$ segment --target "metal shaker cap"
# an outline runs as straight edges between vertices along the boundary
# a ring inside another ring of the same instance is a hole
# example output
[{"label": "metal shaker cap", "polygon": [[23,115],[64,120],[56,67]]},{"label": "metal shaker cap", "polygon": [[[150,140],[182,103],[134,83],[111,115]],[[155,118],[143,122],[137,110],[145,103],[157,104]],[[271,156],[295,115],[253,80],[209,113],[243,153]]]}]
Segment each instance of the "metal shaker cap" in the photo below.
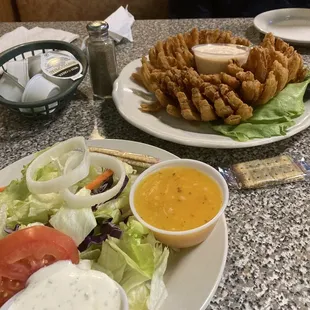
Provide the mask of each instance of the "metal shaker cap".
[{"label": "metal shaker cap", "polygon": [[90,34],[98,34],[107,33],[109,28],[109,26],[107,22],[103,21],[94,21],[87,24],[87,30],[89,33]]}]

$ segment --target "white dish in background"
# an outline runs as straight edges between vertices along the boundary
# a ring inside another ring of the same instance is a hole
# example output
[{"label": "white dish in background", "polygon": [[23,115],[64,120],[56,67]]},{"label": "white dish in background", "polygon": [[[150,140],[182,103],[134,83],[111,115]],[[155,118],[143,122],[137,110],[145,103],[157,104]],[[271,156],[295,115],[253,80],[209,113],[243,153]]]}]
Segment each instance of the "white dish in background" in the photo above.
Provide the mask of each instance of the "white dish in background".
[{"label": "white dish in background", "polygon": [[133,93],[131,89],[134,89],[145,92],[147,91],[131,79],[131,74],[139,67],[141,67],[141,62],[139,58],[130,63],[123,69],[118,78],[114,83],[113,92],[113,99],[118,110],[122,117],[134,126],[149,134],[162,139],[185,145],[210,148],[223,148],[227,149],[253,147],[271,143],[286,139],[296,134],[310,126],[310,99],[305,106],[305,110],[304,114],[294,120],[296,124],[290,128],[285,136],[279,136],[268,138],[258,139],[254,139],[244,142],[239,142],[215,132],[209,127],[207,123],[191,123],[183,119],[174,118],[166,113],[165,109],[153,114],[140,112],[139,108],[142,101],[146,102],[143,98]]},{"label": "white dish in background", "polygon": [[[160,310],[205,310],[215,293],[222,276],[225,266],[228,247],[228,240],[225,216],[223,215],[219,220],[216,226],[206,241],[195,247],[190,249],[185,249],[177,253],[171,255],[166,273],[164,277],[168,292],[168,296]],[[123,140],[110,140],[96,140],[88,141],[88,146],[108,148],[149,155],[164,160],[176,159],[178,157],[162,149],[141,143]],[[20,177],[24,165],[28,163],[33,159],[33,154],[16,162],[0,171],[0,186],[6,185],[12,180]]]},{"label": "white dish in background", "polygon": [[310,44],[310,9],[302,8],[292,8],[290,9],[281,9],[269,11],[262,13],[255,17],[254,21],[254,25],[259,31],[263,33],[267,33],[271,32],[277,37],[281,38],[286,41],[293,43],[304,44]]}]

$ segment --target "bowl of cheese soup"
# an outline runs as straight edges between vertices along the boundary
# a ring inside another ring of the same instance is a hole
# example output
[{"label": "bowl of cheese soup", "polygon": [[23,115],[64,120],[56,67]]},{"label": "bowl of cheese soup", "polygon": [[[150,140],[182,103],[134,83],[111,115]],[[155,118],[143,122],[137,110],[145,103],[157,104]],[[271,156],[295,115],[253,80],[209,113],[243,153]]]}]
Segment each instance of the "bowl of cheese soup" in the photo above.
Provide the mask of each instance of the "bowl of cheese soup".
[{"label": "bowl of cheese soup", "polygon": [[193,246],[198,244],[205,240],[214,228],[218,220],[222,215],[228,202],[229,194],[228,188],[226,182],[219,172],[211,166],[199,161],[187,159],[177,159],[175,160],[164,161],[154,165],[143,172],[137,179],[132,187],[130,194],[130,207],[135,217],[144,225],[152,231],[158,240],[167,245],[177,248],[184,248]]},{"label": "bowl of cheese soup", "polygon": [[249,54],[250,48],[246,46],[239,45],[233,44],[222,44],[202,44],[192,47],[192,50],[195,56],[195,60],[197,71],[201,74],[216,74],[222,72],[226,72],[229,61],[233,59],[238,61],[239,64],[242,65],[246,62]]}]

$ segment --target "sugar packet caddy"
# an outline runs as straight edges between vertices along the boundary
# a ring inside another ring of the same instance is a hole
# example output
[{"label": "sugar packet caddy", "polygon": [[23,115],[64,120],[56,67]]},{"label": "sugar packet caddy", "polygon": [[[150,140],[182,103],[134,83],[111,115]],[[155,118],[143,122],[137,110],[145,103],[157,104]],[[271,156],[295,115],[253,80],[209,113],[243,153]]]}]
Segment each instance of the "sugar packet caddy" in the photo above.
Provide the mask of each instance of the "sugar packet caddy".
[{"label": "sugar packet caddy", "polygon": [[310,165],[302,158],[297,159],[287,155],[281,155],[274,157],[260,160],[256,160],[235,164],[225,168],[218,167],[219,171],[225,179],[229,186],[241,189],[252,189],[278,185],[281,184],[309,180],[310,176]]}]

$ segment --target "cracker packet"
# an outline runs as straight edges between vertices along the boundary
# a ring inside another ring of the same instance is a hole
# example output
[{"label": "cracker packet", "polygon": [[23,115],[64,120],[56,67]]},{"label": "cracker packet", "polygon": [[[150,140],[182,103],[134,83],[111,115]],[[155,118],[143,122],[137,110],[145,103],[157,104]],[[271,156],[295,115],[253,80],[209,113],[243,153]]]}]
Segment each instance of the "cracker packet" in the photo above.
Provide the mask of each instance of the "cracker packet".
[{"label": "cracker packet", "polygon": [[225,179],[229,186],[241,189],[250,189],[266,187],[272,185],[276,185],[293,182],[303,181],[310,177],[310,165],[306,163],[304,159],[297,160],[287,155],[278,156],[261,160],[256,160],[235,164],[227,168],[218,168],[219,171]]}]

